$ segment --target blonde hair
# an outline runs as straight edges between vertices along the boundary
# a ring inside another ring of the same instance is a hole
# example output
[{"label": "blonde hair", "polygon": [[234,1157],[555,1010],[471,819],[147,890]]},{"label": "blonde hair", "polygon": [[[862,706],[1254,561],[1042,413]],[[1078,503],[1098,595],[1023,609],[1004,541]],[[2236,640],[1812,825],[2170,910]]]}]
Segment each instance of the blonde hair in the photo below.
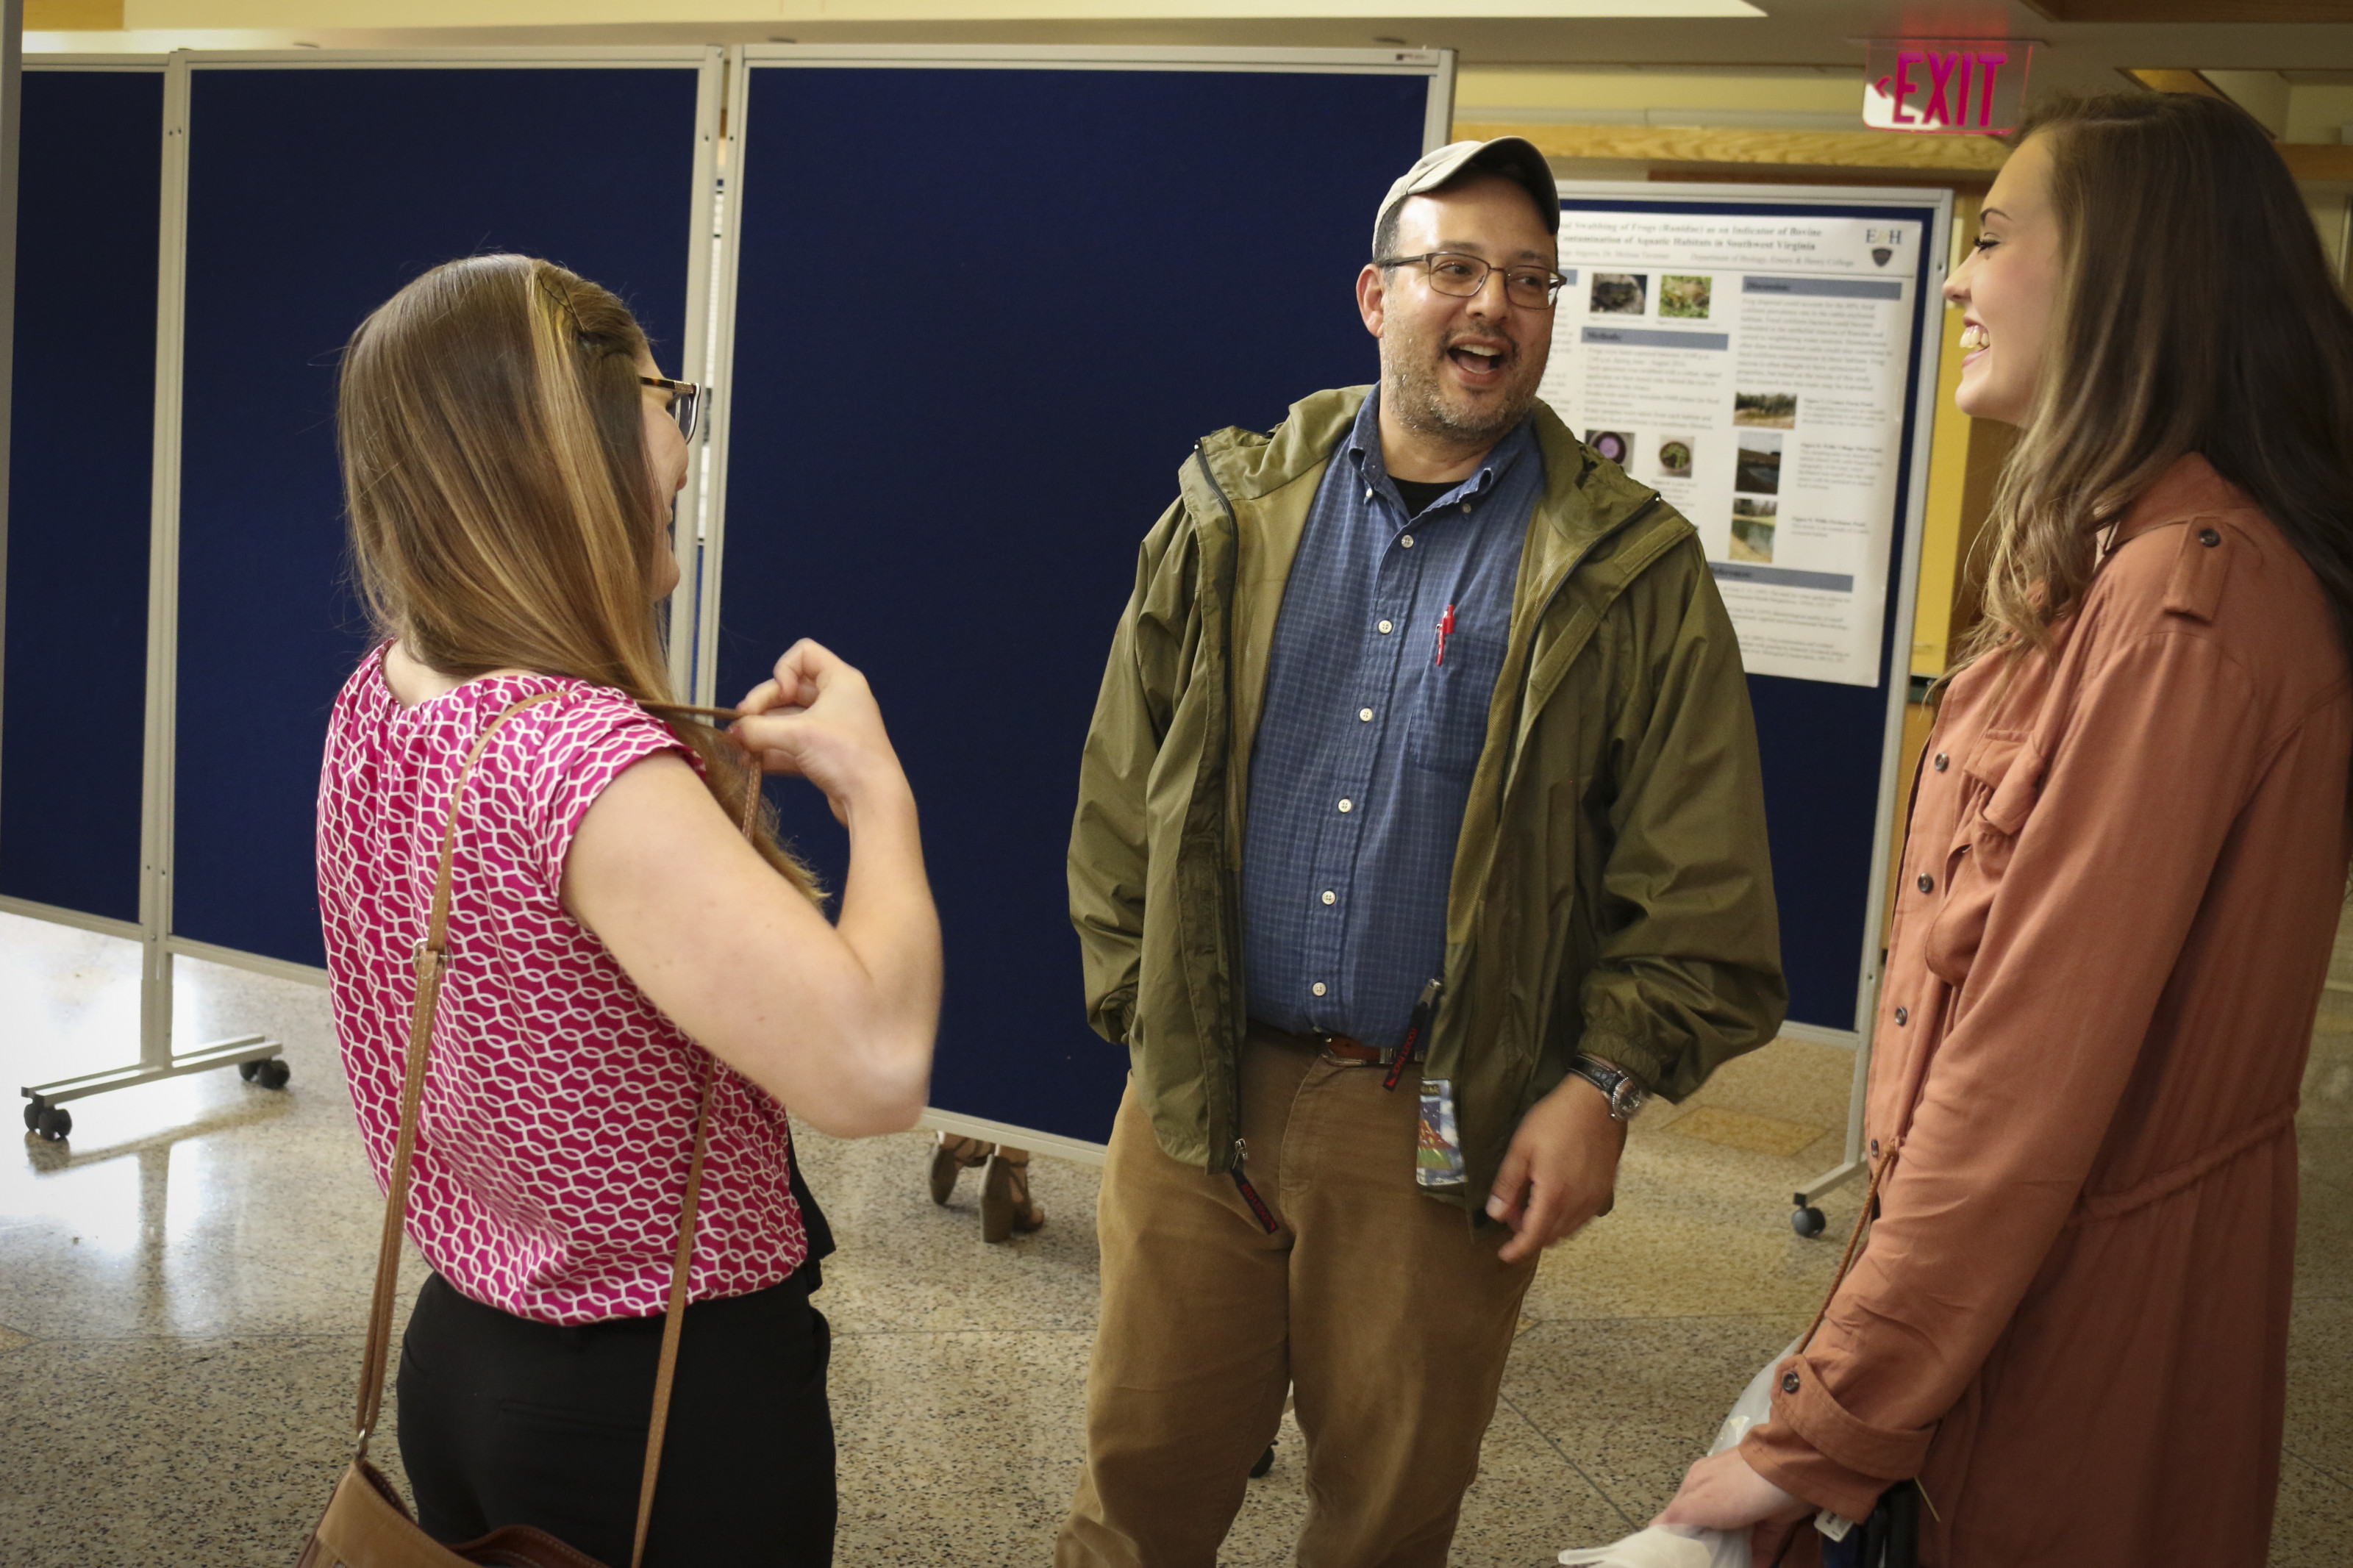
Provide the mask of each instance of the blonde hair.
[{"label": "blonde hair", "polygon": [[2185,453],[2199,452],[2260,506],[2313,569],[2353,647],[2353,321],[2292,179],[2264,131],[2235,105],[2199,95],[2140,93],[2063,99],[2039,108],[2021,131],[2052,153],[2051,207],[2060,216],[2061,282],[2031,414],[2000,475],[1985,531],[1984,617],[1964,645],[1969,660],[2010,643],[2048,647],[2051,626],[2080,606],[2096,569],[2095,542]]},{"label": "blonde hair", "polygon": [[[652,592],[657,563],[666,552],[669,499],[658,493],[645,446],[638,363],[649,352],[640,325],[613,293],[548,261],[501,253],[446,263],[412,281],[362,322],[345,350],[339,384],[338,429],[354,576],[377,633],[440,673],[464,679],[502,668],[521,668],[616,688],[644,704],[670,701],[667,663]],[[732,820],[741,820],[758,779],[739,748],[706,726],[684,722],[670,728],[702,759],[703,782]],[[819,897],[814,877],[776,838],[765,812],[754,842],[762,856],[805,894]]]}]

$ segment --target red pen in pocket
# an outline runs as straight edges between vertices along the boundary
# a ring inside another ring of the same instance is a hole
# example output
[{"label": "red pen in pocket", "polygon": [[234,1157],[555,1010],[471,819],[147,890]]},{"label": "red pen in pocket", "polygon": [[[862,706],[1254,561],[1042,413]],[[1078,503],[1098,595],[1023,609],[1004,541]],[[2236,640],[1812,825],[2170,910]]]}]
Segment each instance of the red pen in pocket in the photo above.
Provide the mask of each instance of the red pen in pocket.
[{"label": "red pen in pocket", "polygon": [[1455,628],[1454,606],[1450,604],[1443,614],[1438,630],[1435,665],[1442,667],[1447,639],[1451,636]]}]

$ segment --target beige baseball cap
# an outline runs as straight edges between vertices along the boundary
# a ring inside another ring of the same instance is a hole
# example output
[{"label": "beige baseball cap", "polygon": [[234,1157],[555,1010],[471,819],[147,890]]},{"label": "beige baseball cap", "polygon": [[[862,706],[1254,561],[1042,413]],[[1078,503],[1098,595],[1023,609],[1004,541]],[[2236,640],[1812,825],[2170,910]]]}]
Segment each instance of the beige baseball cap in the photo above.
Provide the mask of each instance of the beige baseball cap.
[{"label": "beige baseball cap", "polygon": [[1377,246],[1380,227],[1390,213],[1408,197],[1435,190],[1471,168],[1498,174],[1524,186],[1536,203],[1548,232],[1557,235],[1559,224],[1557,187],[1545,155],[1529,141],[1514,135],[1485,142],[1463,141],[1451,143],[1427,153],[1391,186],[1377,215],[1374,243]]}]

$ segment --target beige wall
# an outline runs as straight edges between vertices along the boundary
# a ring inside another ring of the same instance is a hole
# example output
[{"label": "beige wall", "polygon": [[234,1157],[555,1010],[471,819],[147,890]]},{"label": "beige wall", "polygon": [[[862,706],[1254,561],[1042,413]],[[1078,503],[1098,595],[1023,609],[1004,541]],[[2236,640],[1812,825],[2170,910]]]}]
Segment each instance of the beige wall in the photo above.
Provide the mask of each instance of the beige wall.
[{"label": "beige wall", "polygon": [[1683,112],[1690,124],[1730,123],[1723,117],[1759,113],[1836,116],[1859,129],[1862,89],[1859,72],[1851,68],[1799,67],[1763,71],[1737,69],[1701,70],[1630,67],[1575,71],[1544,67],[1470,67],[1458,71],[1456,101],[1458,117],[1508,119],[1513,110],[1537,116],[1626,116],[1617,122],[1644,124],[1643,114]]}]

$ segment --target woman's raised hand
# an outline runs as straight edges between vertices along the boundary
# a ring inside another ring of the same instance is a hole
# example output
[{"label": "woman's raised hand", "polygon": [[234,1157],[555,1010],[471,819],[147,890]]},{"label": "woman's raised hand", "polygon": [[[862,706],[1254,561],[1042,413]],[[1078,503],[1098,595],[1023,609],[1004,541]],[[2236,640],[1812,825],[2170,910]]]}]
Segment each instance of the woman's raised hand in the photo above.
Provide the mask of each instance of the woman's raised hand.
[{"label": "woman's raised hand", "polygon": [[777,662],[772,678],[752,689],[737,706],[743,716],[730,729],[739,744],[761,757],[764,772],[803,775],[825,794],[836,819],[849,825],[852,810],[879,797],[902,795],[910,788],[863,673],[813,639],[797,642]]}]

